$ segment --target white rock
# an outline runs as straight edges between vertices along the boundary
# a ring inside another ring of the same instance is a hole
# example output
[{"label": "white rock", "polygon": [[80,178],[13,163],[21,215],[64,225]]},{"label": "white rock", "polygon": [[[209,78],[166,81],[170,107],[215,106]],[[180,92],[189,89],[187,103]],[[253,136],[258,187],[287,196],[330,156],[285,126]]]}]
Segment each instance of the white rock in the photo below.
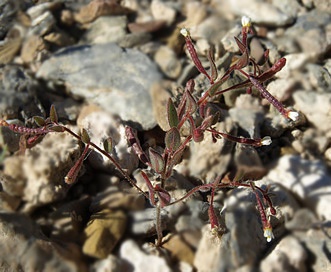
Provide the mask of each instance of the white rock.
[{"label": "white rock", "polygon": [[149,255],[142,250],[133,240],[127,240],[122,243],[120,250],[120,257],[129,263],[133,266],[133,271],[138,272],[147,272],[145,271],[154,272],[170,272],[172,271],[165,260],[158,256],[153,255]]},{"label": "white rock", "polygon": [[285,56],[284,56],[286,60],[286,64],[282,69],[282,70],[278,72],[275,76],[277,78],[287,79],[291,77],[293,72],[294,71],[299,70],[304,67],[304,66],[308,61],[310,59],[309,55],[308,55],[304,53],[295,53],[293,54],[289,54]]},{"label": "white rock", "polygon": [[331,137],[331,93],[318,93],[314,91],[310,91],[306,90],[307,91],[298,91],[293,94],[293,96],[295,103],[294,108],[299,111],[300,111],[305,115],[309,122],[313,124],[315,128],[317,128],[324,133],[326,137]]},{"label": "white rock", "polygon": [[294,18],[291,16],[282,12],[273,5],[268,2],[260,0],[247,0],[243,1],[239,0],[218,0],[217,2],[221,7],[224,6],[231,11],[236,14],[242,16],[244,15],[250,17],[253,23],[255,23],[273,26],[281,26],[289,24],[293,22]]},{"label": "white rock", "polygon": [[175,21],[176,15],[176,10],[169,5],[168,6],[165,2],[158,0],[153,0],[150,7],[151,8],[151,12],[153,16],[156,20],[162,20],[166,21],[168,25],[170,25]]},{"label": "white rock", "polygon": [[330,182],[331,178],[322,162],[318,160],[312,161],[305,160],[297,156],[285,155],[279,160],[277,165],[274,169],[270,171],[266,178],[273,182],[278,183],[294,193],[298,197],[299,197],[304,205],[313,210],[314,210],[320,219],[331,219],[331,211],[329,207],[331,200],[331,191]]},{"label": "white rock", "polygon": [[217,266],[220,260],[220,249],[222,246],[219,238],[212,233],[209,224],[203,227],[201,231],[202,231],[202,237],[199,244],[197,251],[195,255],[194,264],[198,271],[201,272],[213,271],[217,271]]},{"label": "white rock", "polygon": [[[66,133],[48,133],[41,142],[32,148],[27,150],[24,157],[9,157],[4,163],[4,172],[18,183],[23,182],[25,183],[23,199],[28,202],[27,206],[34,207],[38,206],[59,200],[66,196],[67,188],[64,182],[64,178],[80,154],[80,148],[76,140],[70,135]],[[20,165],[15,165],[12,161],[19,158]]]},{"label": "white rock", "polygon": [[127,31],[126,32],[127,22],[127,16],[101,16],[91,23],[91,25],[82,38],[80,42],[83,43],[88,43],[99,44],[111,42],[117,42],[126,35]]},{"label": "white rock", "polygon": [[[128,146],[127,140],[125,134],[125,126],[111,114],[102,109],[92,105],[83,108],[77,121],[78,127],[87,129],[88,132],[92,141],[102,149],[103,149],[103,141],[108,138],[112,138],[113,142],[113,151],[112,156],[118,161],[122,168],[126,170],[129,174],[138,167],[139,159],[133,151],[131,147]],[[92,166],[97,169],[102,169],[103,171],[112,172],[115,168],[112,162],[105,156],[97,152],[93,152],[89,155],[88,159]]]},{"label": "white rock", "polygon": [[179,60],[177,58],[174,51],[170,48],[166,46],[160,46],[160,47],[155,54],[154,57],[155,62],[156,62],[164,74],[170,78],[174,79],[178,78],[182,70],[181,64]]},{"label": "white rock", "polygon": [[261,262],[260,267],[261,271],[267,272],[278,271],[288,271],[293,270],[303,272],[307,271],[306,262],[308,257],[304,247],[301,244],[295,237],[291,236],[287,236],[281,240],[268,256]]}]

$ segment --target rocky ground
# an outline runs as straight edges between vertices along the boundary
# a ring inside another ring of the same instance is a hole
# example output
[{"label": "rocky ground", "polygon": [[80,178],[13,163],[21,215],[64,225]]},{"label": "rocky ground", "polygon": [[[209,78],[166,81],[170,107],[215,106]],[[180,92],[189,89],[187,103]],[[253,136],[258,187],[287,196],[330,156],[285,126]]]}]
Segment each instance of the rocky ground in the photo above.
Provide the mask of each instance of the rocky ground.
[{"label": "rocky ground", "polygon": [[[142,165],[127,144],[123,127],[128,123],[137,129],[144,148],[162,143],[167,124],[165,114],[166,102],[170,96],[178,96],[188,79],[195,78],[197,93],[206,90],[209,82],[197,71],[184,48],[184,40],[179,31],[183,26],[189,28],[199,55],[207,69],[206,52],[212,45],[220,74],[224,73],[239,50],[233,37],[239,35],[241,30],[240,17],[246,15],[252,19],[255,34],[249,37],[251,56],[259,62],[268,48],[270,65],[283,56],[287,61],[286,67],[267,83],[267,89],[285,105],[298,111],[300,115],[298,122],[287,122],[262,96],[246,94],[245,89],[225,93],[217,102],[224,117],[217,125],[219,130],[239,136],[257,138],[269,135],[273,141],[270,146],[255,148],[225,141],[214,143],[207,137],[200,143],[191,143],[181,163],[177,166],[169,182],[173,198],[177,198],[198,184],[211,182],[217,176],[223,176],[235,169],[244,174],[241,180],[254,179],[256,185],[270,188],[277,214],[270,217],[275,238],[269,243],[265,240],[253,192],[239,187],[217,192],[214,205],[220,217],[224,232],[218,237],[211,232],[208,217],[207,192],[198,193],[184,202],[164,208],[161,213],[164,242],[162,248],[155,248],[155,210],[146,199],[129,185],[106,158],[93,150],[84,162],[84,168],[77,182],[72,187],[64,183],[64,177],[81,153],[81,145],[67,133],[48,133],[38,144],[22,153],[19,136],[4,127],[0,128],[1,162],[0,183],[0,271],[331,271],[331,174],[331,0],[325,0],[241,0],[170,1],[154,0],[95,0],[63,1],[2,0],[0,20],[0,118],[18,124],[29,126],[33,124],[33,116],[48,116],[50,105],[55,105],[61,122],[75,131],[86,127],[93,142],[102,146],[102,140],[111,136],[116,146],[113,154],[124,169],[136,179],[139,186],[146,192],[147,188],[136,173]],[[239,79],[234,74],[225,84],[233,85]]]}]

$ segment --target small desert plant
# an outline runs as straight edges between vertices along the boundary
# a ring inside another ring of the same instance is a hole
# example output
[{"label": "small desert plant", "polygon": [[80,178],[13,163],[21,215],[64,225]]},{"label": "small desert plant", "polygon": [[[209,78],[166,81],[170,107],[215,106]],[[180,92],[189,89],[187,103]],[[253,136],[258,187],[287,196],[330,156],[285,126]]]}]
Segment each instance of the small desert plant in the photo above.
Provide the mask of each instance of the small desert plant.
[{"label": "small desert plant", "polygon": [[[229,91],[247,86],[247,92],[251,93],[253,88],[259,91],[263,97],[269,101],[285,118],[295,121],[298,116],[297,112],[284,108],[282,104],[265,89],[263,83],[272,77],[283,68],[286,62],[285,58],[281,58],[268,71],[262,71],[260,66],[251,58],[247,42],[247,36],[251,29],[251,24],[249,18],[243,17],[241,39],[234,37],[241,54],[225,73],[219,77],[211,51],[208,55],[211,73],[209,74],[202,65],[199,59],[188,30],[184,28],[181,31],[185,39],[187,49],[195,66],[209,80],[210,86],[200,97],[193,96],[194,80],[188,80],[184,92],[178,103],[169,98],[167,105],[167,116],[170,129],[165,133],[164,146],[143,150],[134,129],[127,126],[125,131],[128,143],[142,163],[147,167],[139,172],[148,187],[148,192],[144,192],[136,183],[134,179],[125,171],[112,155],[112,139],[105,139],[104,144],[104,149],[99,148],[95,143],[91,142],[87,132],[84,128],[79,135],[67,127],[59,123],[55,108],[51,107],[49,118],[35,117],[35,121],[39,128],[29,128],[9,123],[3,120],[0,121],[0,126],[5,126],[15,132],[23,135],[22,141],[28,146],[36,142],[38,138],[50,133],[69,133],[85,145],[82,154],[64,178],[64,182],[71,184],[76,182],[79,171],[82,166],[84,159],[89,153],[90,148],[100,152],[110,160],[127,181],[149,200],[156,210],[156,218],[157,246],[162,246],[161,209],[167,206],[173,205],[186,199],[199,191],[210,192],[209,205],[208,211],[211,227],[214,233],[218,233],[220,227],[213,204],[215,192],[223,188],[245,187],[251,189],[256,197],[258,210],[260,214],[265,236],[268,242],[273,238],[272,228],[267,216],[265,204],[269,207],[270,214],[274,215],[276,212],[270,199],[268,189],[263,189],[255,185],[253,181],[231,181],[217,177],[213,182],[196,186],[178,199],[171,199],[171,195],[166,189],[167,180],[172,176],[173,168],[180,162],[185,149],[191,141],[200,142],[209,134],[214,143],[221,138],[243,144],[255,146],[269,145],[272,139],[267,136],[261,139],[252,139],[235,136],[216,130],[214,125],[218,122],[219,113],[214,113],[209,104],[209,100]],[[232,73],[241,73],[246,79],[242,82],[234,85],[226,89],[222,89],[222,84],[229,78]],[[188,135],[182,137],[181,130],[184,124],[188,124],[190,128]],[[264,55],[267,62],[268,56],[268,50]],[[250,67],[253,73],[248,72]]]}]

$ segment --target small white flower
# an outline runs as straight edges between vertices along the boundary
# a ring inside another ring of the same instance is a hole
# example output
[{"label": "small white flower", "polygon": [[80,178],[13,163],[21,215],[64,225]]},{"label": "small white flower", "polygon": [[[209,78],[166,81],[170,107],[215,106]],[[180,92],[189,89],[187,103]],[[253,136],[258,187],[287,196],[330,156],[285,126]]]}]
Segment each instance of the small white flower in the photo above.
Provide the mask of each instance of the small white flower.
[{"label": "small white flower", "polygon": [[264,228],[264,236],[267,240],[267,242],[271,242],[271,240],[275,238],[273,234],[272,229],[268,227],[269,228]]},{"label": "small white flower", "polygon": [[262,139],[261,140],[261,145],[269,145],[273,142],[272,141],[270,136],[267,136]]},{"label": "small white flower", "polygon": [[299,113],[295,111],[289,111],[287,115],[289,119],[291,119],[293,121],[297,121],[299,116]]},{"label": "small white flower", "polygon": [[180,32],[184,37],[188,37],[190,34],[188,30],[189,29],[183,28],[181,28]]},{"label": "small white flower", "polygon": [[247,16],[243,16],[241,19],[242,26],[245,27],[250,27],[251,25],[251,19]]}]

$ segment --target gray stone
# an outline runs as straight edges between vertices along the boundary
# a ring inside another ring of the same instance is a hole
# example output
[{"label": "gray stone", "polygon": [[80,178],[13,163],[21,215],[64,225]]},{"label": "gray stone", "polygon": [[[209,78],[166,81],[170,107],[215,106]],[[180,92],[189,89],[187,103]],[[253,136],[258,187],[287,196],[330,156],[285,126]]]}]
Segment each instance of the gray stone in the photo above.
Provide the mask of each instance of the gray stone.
[{"label": "gray stone", "polygon": [[0,119],[13,119],[22,116],[25,118],[30,118],[35,115],[43,116],[43,111],[40,106],[38,100],[36,99],[37,85],[36,81],[32,78],[24,68],[17,66],[12,66],[8,65],[0,69],[0,74],[2,79],[0,85]]},{"label": "gray stone", "polygon": [[85,43],[92,44],[101,44],[105,43],[116,42],[126,35],[127,31],[126,32],[127,22],[127,16],[103,16],[98,18],[93,22],[91,24],[80,41],[80,43],[85,44]]},{"label": "gray stone", "polygon": [[295,19],[291,13],[290,14],[283,12],[273,5],[267,2],[260,0],[248,0],[244,1],[238,0],[230,0],[232,1],[224,0],[218,0],[217,3],[219,3],[220,7],[227,9],[234,13],[234,14],[242,16],[245,15],[251,18],[253,23],[261,24],[271,26],[282,26],[287,25],[292,23]]},{"label": "gray stone", "polygon": [[330,255],[329,254],[331,250],[331,246],[330,237],[325,233],[330,233],[330,227],[326,227],[323,229],[311,229],[305,232],[299,232],[295,233],[296,236],[304,246],[307,250],[309,263],[308,263],[310,270],[308,271],[331,271]]},{"label": "gray stone", "polygon": [[298,14],[305,11],[303,7],[300,5],[298,1],[286,0],[272,0],[272,5],[277,8],[283,13],[287,15],[292,18],[296,18]]},{"label": "gray stone", "polygon": [[305,249],[302,245],[299,240],[292,236],[287,236],[279,242],[269,255],[261,262],[260,267],[261,271],[271,272],[274,271],[297,271],[304,272],[308,270],[306,264],[308,257],[308,255]]},{"label": "gray stone", "polygon": [[206,202],[200,201],[195,199],[191,199],[185,203],[187,204],[188,208],[188,213],[185,214],[180,216],[176,222],[176,223],[175,227],[177,232],[180,233],[184,232],[188,230],[192,231],[201,229],[209,219],[208,218],[208,212],[209,204]]},{"label": "gray stone", "polygon": [[308,64],[307,67],[309,80],[312,86],[317,90],[321,92],[331,92],[331,77],[330,70],[329,72],[326,68],[319,65],[313,64]]},{"label": "gray stone", "polygon": [[[15,152],[19,150],[19,144],[21,136],[20,134],[15,133],[8,128],[6,127],[0,127],[0,144],[5,146],[6,150],[10,152]],[[5,121],[9,124],[16,124],[21,126],[22,124],[23,123],[16,119],[12,120],[7,120]]]},{"label": "gray stone", "polygon": [[313,91],[305,90],[307,91],[298,91],[293,94],[293,96],[295,103],[295,108],[303,113],[306,117],[308,121],[321,131],[324,132],[327,137],[331,137],[331,118],[330,114],[331,104],[331,93],[320,93]]},{"label": "gray stone", "polygon": [[330,13],[331,11],[331,1],[329,0],[313,0],[314,6],[318,9],[322,11],[325,11]]},{"label": "gray stone", "polygon": [[310,161],[303,159],[298,156],[293,156],[288,155],[281,157],[276,167],[270,171],[266,178],[271,181],[280,184],[289,190],[304,203],[305,207],[315,211],[319,219],[327,219],[331,218],[331,211],[328,207],[331,200],[331,193],[330,182],[331,178],[322,162],[318,160]]},{"label": "gray stone", "polygon": [[155,54],[154,57],[155,62],[156,62],[164,74],[168,77],[174,79],[178,78],[181,73],[182,69],[180,61],[177,58],[174,51],[168,47],[166,46],[160,46],[160,47]]},{"label": "gray stone", "polygon": [[165,2],[158,0],[153,0],[150,7],[153,17],[157,20],[163,20],[167,22],[167,25],[172,25],[176,18],[176,10]]},{"label": "gray stone", "polygon": [[61,240],[61,245],[53,242],[43,235],[40,229],[35,222],[23,215],[10,213],[0,213],[0,237],[1,247],[0,266],[3,271],[17,271],[21,270],[26,271],[83,271],[87,271],[87,266],[82,262],[81,254],[77,245],[71,244]]},{"label": "gray stone", "polygon": [[[212,142],[212,139],[208,132],[206,132],[203,141],[199,142],[191,142],[190,147],[191,156],[188,164],[189,170],[191,175],[196,177],[202,180],[206,183],[212,182],[217,176],[224,174],[231,159],[231,153],[234,145],[233,142],[224,139],[220,139],[215,143]],[[217,123],[215,126],[216,130],[223,132],[229,133],[235,136],[236,130],[234,127],[232,122],[228,118],[225,122]]]},{"label": "gray stone", "polygon": [[[223,271],[221,270],[217,270],[220,259],[220,251],[222,247],[222,244],[219,238],[212,233],[210,229],[210,225],[206,225],[201,228],[202,236],[199,243],[195,256],[194,260],[194,264],[198,271],[202,272],[213,271]],[[228,262],[225,260],[221,260],[224,261]]]},{"label": "gray stone", "polygon": [[254,195],[249,191],[242,188],[239,188],[232,191],[229,197],[227,197],[224,204],[226,208],[224,211],[225,217],[226,233],[221,236],[220,241],[219,257],[217,263],[217,270],[213,271],[237,271],[244,266],[248,266],[252,271],[256,261],[258,260],[260,254],[266,249],[267,243],[266,239],[263,236],[263,230],[259,214],[255,206],[256,201]]},{"label": "gray stone", "polygon": [[248,133],[249,137],[254,138],[260,138],[260,127],[262,123],[264,118],[263,113],[263,108],[261,107],[259,99],[248,94],[241,94],[236,100],[235,107],[229,110],[229,114],[232,120],[237,123],[240,127]]},{"label": "gray stone", "polygon": [[328,32],[329,27],[330,29],[331,16],[329,12],[314,9],[311,11],[298,16],[296,23],[285,31],[284,36],[290,39],[294,39],[298,43],[300,47],[302,52],[316,59],[321,56],[325,53],[330,49],[330,38]]},{"label": "gray stone", "polygon": [[[156,235],[156,208],[149,208],[141,211],[136,211],[132,213],[132,223],[129,227],[131,232],[136,235],[142,235],[152,236]],[[178,215],[186,209],[186,205],[182,203],[178,203],[170,206],[165,207],[161,209],[161,229],[164,230],[172,226],[173,222],[177,221]]]},{"label": "gray stone", "polygon": [[123,120],[135,122],[139,123],[143,129],[149,129],[157,124],[153,116],[152,104],[149,90],[152,84],[156,81],[160,80],[161,76],[156,67],[147,56],[136,50],[129,49],[123,50],[115,44],[110,43],[90,46],[75,46],[67,48],[55,54],[48,60],[43,63],[38,72],[37,76],[48,80],[63,81],[67,87],[70,94],[77,97],[81,97],[100,106],[111,113],[118,114]]}]

